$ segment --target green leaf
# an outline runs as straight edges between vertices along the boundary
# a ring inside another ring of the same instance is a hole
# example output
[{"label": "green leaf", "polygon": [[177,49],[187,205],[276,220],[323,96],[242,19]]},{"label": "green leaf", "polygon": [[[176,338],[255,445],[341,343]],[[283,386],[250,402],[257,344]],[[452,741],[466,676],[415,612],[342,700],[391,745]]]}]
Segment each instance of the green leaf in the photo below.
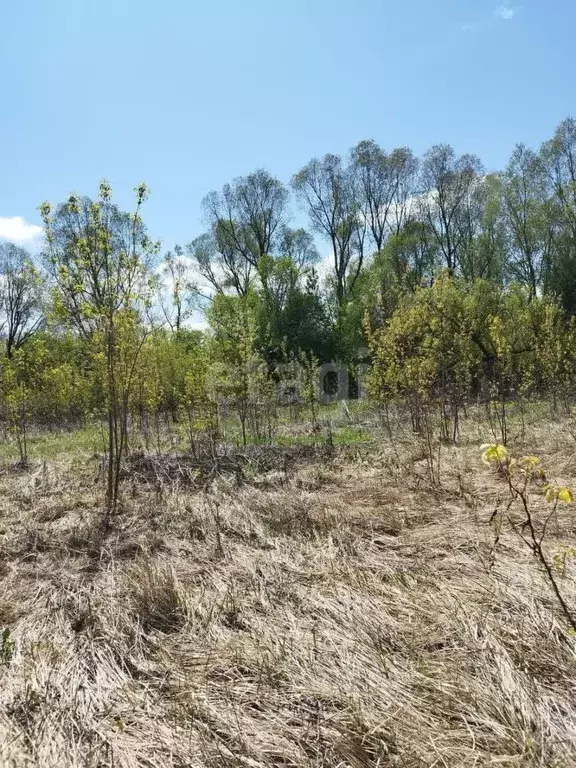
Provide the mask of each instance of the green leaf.
[{"label": "green leaf", "polygon": [[557,501],[561,501],[565,503],[573,503],[574,499],[573,493],[571,489],[567,487],[549,485],[545,487],[545,497],[547,502],[551,503]]},{"label": "green leaf", "polygon": [[482,458],[485,463],[496,462],[504,462],[508,456],[508,452],[506,448],[499,444],[490,444],[488,445],[482,446],[483,451]]}]

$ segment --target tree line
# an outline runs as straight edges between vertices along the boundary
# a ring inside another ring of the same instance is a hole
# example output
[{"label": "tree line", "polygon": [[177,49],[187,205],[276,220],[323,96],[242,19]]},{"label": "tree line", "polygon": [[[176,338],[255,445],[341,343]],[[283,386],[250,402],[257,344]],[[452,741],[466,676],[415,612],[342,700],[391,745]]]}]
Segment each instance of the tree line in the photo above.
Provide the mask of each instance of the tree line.
[{"label": "tree line", "polygon": [[[288,227],[290,212],[290,190],[263,170],[229,183],[219,192],[211,192],[202,203],[208,230],[183,250],[214,296],[231,295],[241,299],[252,293],[258,295],[267,321],[261,333],[261,348],[273,352],[287,338],[294,347],[311,349],[321,358],[350,359],[362,344],[362,319],[364,312],[377,304],[389,315],[397,304],[398,297],[432,281],[443,269],[469,283],[482,278],[505,288],[514,283],[523,286],[530,296],[554,296],[570,315],[576,309],[576,121],[567,118],[537,151],[518,144],[504,172],[487,172],[479,158],[468,154],[458,156],[449,145],[435,145],[420,159],[407,147],[386,151],[371,139],[359,142],[346,157],[330,154],[310,161],[292,177],[290,188],[294,199],[309,218],[310,231]],[[316,271],[319,259],[313,235],[329,248],[326,279],[320,286]]]},{"label": "tree line", "polygon": [[[272,356],[286,341],[294,349],[307,349],[323,360],[351,356],[350,340],[361,341],[363,311],[378,303],[390,313],[399,295],[431,282],[442,269],[469,282],[483,278],[505,287],[514,283],[524,286],[530,296],[553,295],[570,315],[576,306],[576,121],[570,118],[561,123],[553,136],[536,151],[518,144],[504,172],[487,172],[479,158],[468,154],[458,156],[450,145],[435,145],[420,159],[406,146],[388,152],[371,140],[361,141],[344,157],[332,154],[313,159],[294,175],[288,187],[262,168],[206,195],[202,203],[206,231],[184,246],[178,246],[164,256],[162,270],[158,270],[158,245],[152,259],[144,247],[140,254],[146,269],[156,268],[163,319],[173,331],[184,326],[193,308],[206,309],[224,297],[260,304],[259,347]],[[33,315],[36,328],[43,303],[35,285],[43,271],[55,278],[44,253],[43,263],[34,265],[30,255],[13,245],[2,245],[0,266],[4,275],[2,302],[8,356],[27,336],[27,317]],[[63,252],[66,238],[80,237],[81,228],[88,228],[91,199],[78,197],[79,217],[75,223],[66,203],[57,206],[56,236]],[[106,222],[116,249],[127,248],[130,235],[126,215],[110,203]],[[289,227],[295,202],[308,217],[309,229]],[[323,281],[318,274],[320,258],[314,235],[329,249]],[[139,221],[140,236],[147,232],[143,221]]]},{"label": "tree line", "polygon": [[[297,388],[315,420],[314,370],[318,363],[336,359],[352,366],[368,358],[372,363],[370,390],[383,405],[396,396],[410,403],[417,430],[431,402],[441,410],[444,434],[458,435],[458,419],[470,398],[491,387],[497,423],[505,421],[505,401],[548,388],[561,370],[562,385],[553,392],[555,402],[568,398],[576,295],[576,121],[567,118],[537,151],[518,144],[504,172],[487,172],[476,155],[457,155],[449,145],[435,145],[420,159],[407,147],[387,151],[371,140],[360,141],[345,157],[329,154],[309,162],[293,176],[289,187],[262,169],[208,194],[202,202],[206,232],[166,254],[149,236],[143,215],[148,189],[138,185],[133,211],[119,210],[105,181],[93,198],[74,195],[56,205],[40,205],[46,235],[40,257],[12,244],[0,245],[0,323],[2,330],[3,424],[16,437],[25,459],[27,424],[75,424],[91,418],[103,419],[107,427],[108,505],[116,504],[121,457],[128,452],[135,424],[148,445],[159,439],[161,418],[187,423],[191,451],[196,449],[200,435],[219,431],[221,403],[231,406],[238,417],[243,441],[271,437],[278,404],[278,383],[288,392]],[[309,229],[290,227],[294,202],[308,215]],[[194,311],[205,311],[207,330],[191,331],[188,322]],[[330,258],[321,263],[315,237],[327,246]]]}]

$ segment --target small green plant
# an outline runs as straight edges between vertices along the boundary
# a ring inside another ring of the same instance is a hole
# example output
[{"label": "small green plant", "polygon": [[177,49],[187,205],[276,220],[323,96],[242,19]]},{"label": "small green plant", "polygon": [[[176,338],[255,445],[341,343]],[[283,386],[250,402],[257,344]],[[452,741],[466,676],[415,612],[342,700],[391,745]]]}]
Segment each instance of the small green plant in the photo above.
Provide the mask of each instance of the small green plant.
[{"label": "small green plant", "polygon": [[[576,635],[576,619],[561,593],[555,573],[559,565],[563,568],[567,557],[572,556],[572,549],[566,550],[555,556],[552,563],[548,561],[543,545],[550,521],[556,516],[559,503],[573,503],[574,499],[572,489],[548,483],[539,456],[526,456],[519,458],[512,458],[505,446],[498,444],[482,445],[482,458],[485,463],[495,465],[506,480],[511,494],[511,499],[505,510],[497,510],[493,513],[490,522],[494,521],[500,511],[500,527],[503,513],[509,511],[515,502],[519,503],[524,514],[522,521],[515,520],[508,516],[508,521],[512,529],[517,533],[539,562],[543,569],[563,614],[570,626],[570,634]],[[537,520],[530,500],[530,489],[537,486],[544,494],[546,500],[550,505],[550,510],[542,521]]]},{"label": "small green plant", "polygon": [[12,638],[10,628],[6,628],[2,631],[0,643],[0,664],[8,665],[12,659],[15,649],[15,644]]}]

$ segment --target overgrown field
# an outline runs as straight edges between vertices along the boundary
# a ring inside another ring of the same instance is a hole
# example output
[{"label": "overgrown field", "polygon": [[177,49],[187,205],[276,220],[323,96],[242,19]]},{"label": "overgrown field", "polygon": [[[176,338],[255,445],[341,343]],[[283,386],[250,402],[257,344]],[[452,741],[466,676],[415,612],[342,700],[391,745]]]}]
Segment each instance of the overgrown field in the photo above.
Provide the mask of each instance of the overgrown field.
[{"label": "overgrown field", "polygon": [[[25,470],[3,457],[0,482],[0,760],[1,768],[190,768],[211,767],[402,768],[492,766],[566,768],[576,765],[576,642],[541,566],[512,525],[523,518],[517,503],[508,508],[509,489],[501,473],[482,463],[480,445],[491,440],[486,424],[468,422],[459,445],[440,447],[440,483],[431,483],[423,444],[397,424],[393,442],[374,428],[371,442],[343,439],[329,450],[282,448],[273,463],[264,461],[266,447],[255,449],[237,472],[223,466],[208,479],[178,456],[141,458],[124,469],[121,504],[107,529],[102,528],[102,468],[85,435],[67,435],[30,444],[31,465]],[[564,423],[531,415],[524,438],[513,426],[509,447],[515,455],[538,454],[550,482],[576,487],[575,444]],[[576,543],[576,515],[571,504],[561,504],[549,524],[543,546],[567,605],[576,611],[576,560],[554,557]],[[549,514],[542,491],[534,487],[529,499],[537,522]],[[370,428],[360,422],[348,428],[355,437]]]}]

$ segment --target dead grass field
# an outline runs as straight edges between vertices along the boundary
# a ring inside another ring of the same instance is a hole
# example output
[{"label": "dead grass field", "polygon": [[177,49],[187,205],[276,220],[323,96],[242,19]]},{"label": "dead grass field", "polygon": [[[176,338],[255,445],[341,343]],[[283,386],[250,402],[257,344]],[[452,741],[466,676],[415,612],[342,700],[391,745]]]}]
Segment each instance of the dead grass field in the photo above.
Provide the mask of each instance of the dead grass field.
[{"label": "dead grass field", "polygon": [[[125,508],[102,537],[96,459],[60,457],[18,472],[6,461],[0,479],[0,630],[8,628],[0,649],[0,767],[5,768],[225,768],[384,768],[576,766],[576,642],[559,612],[541,570],[517,535],[505,530],[496,549],[488,518],[507,493],[506,484],[480,462],[480,433],[457,448],[443,448],[441,489],[430,488],[418,444],[401,441],[395,454],[388,445],[338,452],[330,461],[302,463],[287,473],[267,473],[236,489],[232,478],[220,480],[208,495],[176,486],[158,489],[127,483]],[[561,424],[541,424],[530,429],[521,452],[541,454],[551,479],[576,486],[576,454]],[[547,538],[549,555],[576,541],[576,511],[565,505]],[[559,586],[576,609],[576,563],[568,562]]]}]

